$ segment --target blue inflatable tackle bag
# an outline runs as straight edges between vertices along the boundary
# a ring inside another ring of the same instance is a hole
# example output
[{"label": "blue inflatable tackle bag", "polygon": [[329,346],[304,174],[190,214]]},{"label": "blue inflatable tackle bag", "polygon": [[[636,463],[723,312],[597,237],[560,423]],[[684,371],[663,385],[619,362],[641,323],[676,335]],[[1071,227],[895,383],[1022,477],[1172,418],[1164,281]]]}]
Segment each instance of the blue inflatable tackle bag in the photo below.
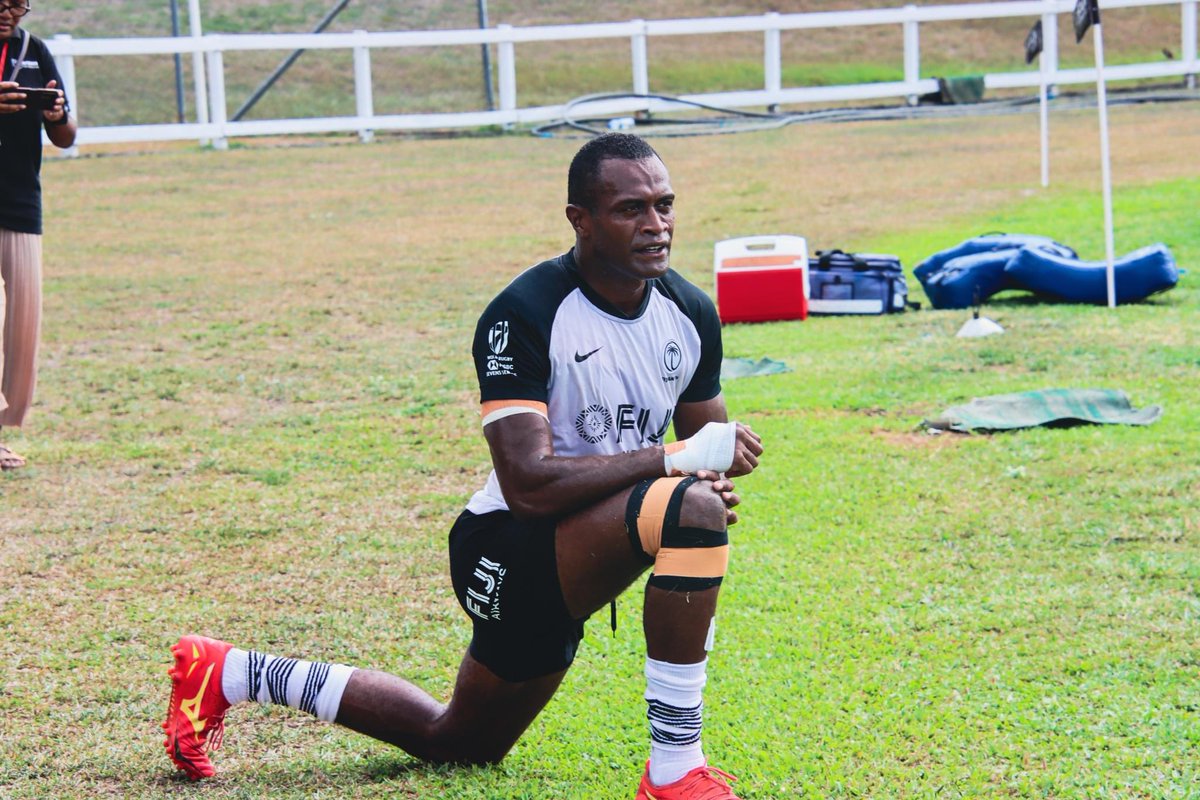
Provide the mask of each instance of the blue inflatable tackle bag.
[{"label": "blue inflatable tackle bag", "polygon": [[[1107,303],[1107,266],[1105,262],[1085,261],[1069,258],[1037,248],[1025,248],[1005,265],[1005,275],[1021,286],[1037,294],[1064,301],[1100,304]],[[1118,304],[1140,301],[1152,294],[1170,289],[1177,284],[1180,272],[1173,256],[1165,244],[1157,243],[1131,252],[1116,260],[1113,265],[1115,300]]]},{"label": "blue inflatable tackle bag", "polygon": [[1024,288],[1004,268],[1023,248],[1035,249],[1069,258],[1076,258],[1076,252],[1069,247],[1044,236],[1022,234],[990,233],[971,238],[955,246],[929,256],[914,269],[914,274],[920,282],[934,309],[966,308],[984,301],[1001,290]]},{"label": "blue inflatable tackle bag", "polygon": [[960,256],[947,262],[943,268],[927,276],[922,286],[934,309],[959,309],[977,305],[998,292],[1008,289],[1019,288],[1005,272],[1005,268],[1009,261],[1019,253],[1020,249],[1003,249]]}]

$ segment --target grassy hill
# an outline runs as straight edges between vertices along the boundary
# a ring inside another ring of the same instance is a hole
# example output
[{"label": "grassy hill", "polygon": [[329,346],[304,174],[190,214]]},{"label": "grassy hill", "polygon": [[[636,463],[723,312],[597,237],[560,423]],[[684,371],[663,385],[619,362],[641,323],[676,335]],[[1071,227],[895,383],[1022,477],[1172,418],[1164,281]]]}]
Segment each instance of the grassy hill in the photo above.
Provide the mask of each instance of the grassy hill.
[{"label": "grassy hill", "polygon": [[[477,110],[485,106],[478,47],[372,52],[377,113],[412,113]],[[785,87],[895,80],[902,78],[902,33],[897,25],[833,31],[787,32],[783,38]],[[85,125],[169,122],[175,118],[174,66],[171,57],[106,57],[81,60],[78,66],[78,104]],[[719,16],[899,6],[901,2],[878,0],[750,2],[665,0],[652,6],[623,0],[602,4],[571,0],[552,4],[522,0],[489,3],[489,23],[521,25],[624,21],[629,19]],[[653,39],[649,47],[652,91],[672,94],[757,88],[762,86],[762,37],[756,33]],[[628,90],[631,82],[627,41],[608,41],[523,45],[517,49],[519,104],[555,104],[591,92]],[[1022,45],[1029,19],[922,25],[922,74],[948,76],[1024,68]],[[116,0],[104,3],[64,0],[37,5],[25,24],[39,36],[67,33],[76,37],[169,36],[171,25],[169,0]],[[252,112],[250,118],[339,115],[354,113],[351,54],[342,52],[310,52],[305,55]],[[334,4],[333,0],[207,0],[201,3],[205,32],[300,32],[310,30]],[[413,30],[477,27],[475,2],[370,2],[355,0],[335,21],[329,30]],[[1177,6],[1117,10],[1106,14],[1105,37],[1110,63],[1164,59],[1163,50],[1179,51],[1181,17]],[[234,53],[226,58],[229,110],[236,110],[286,53]],[[1061,21],[1060,54],[1064,67],[1090,64],[1091,48],[1074,45],[1066,18]],[[187,0],[180,0],[181,27],[187,31]],[[191,88],[190,59],[184,58],[185,86]],[[943,4],[922,0],[917,5]]]}]

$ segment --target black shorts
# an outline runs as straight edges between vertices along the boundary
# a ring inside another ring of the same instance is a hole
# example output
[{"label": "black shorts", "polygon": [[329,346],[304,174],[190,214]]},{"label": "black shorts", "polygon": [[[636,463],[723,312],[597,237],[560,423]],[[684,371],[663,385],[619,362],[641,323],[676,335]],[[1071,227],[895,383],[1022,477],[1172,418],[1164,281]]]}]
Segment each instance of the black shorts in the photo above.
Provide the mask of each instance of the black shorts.
[{"label": "black shorts", "polygon": [[504,680],[515,682],[533,679],[564,670],[573,662],[583,632],[583,620],[574,620],[566,608],[558,578],[555,550],[555,520],[519,522],[507,510],[478,515],[464,510],[450,530],[449,543],[451,577],[457,599],[473,622],[474,632],[470,646],[471,655]]}]

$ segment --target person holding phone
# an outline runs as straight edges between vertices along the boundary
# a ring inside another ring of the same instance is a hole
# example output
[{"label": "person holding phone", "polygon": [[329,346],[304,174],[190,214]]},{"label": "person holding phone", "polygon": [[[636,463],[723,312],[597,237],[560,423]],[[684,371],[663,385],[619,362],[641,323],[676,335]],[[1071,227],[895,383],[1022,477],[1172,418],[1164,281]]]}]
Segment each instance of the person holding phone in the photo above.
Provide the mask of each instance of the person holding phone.
[{"label": "person holding phone", "polygon": [[0,0],[0,275],[4,289],[4,302],[0,309],[0,374],[0,470],[23,468],[26,460],[3,443],[3,428],[21,426],[32,402],[37,374],[36,360],[41,316],[42,216],[40,174],[43,129],[52,144],[65,149],[74,145],[77,129],[62,89],[62,80],[50,51],[42,40],[19,27],[22,20],[31,9],[29,0]]}]

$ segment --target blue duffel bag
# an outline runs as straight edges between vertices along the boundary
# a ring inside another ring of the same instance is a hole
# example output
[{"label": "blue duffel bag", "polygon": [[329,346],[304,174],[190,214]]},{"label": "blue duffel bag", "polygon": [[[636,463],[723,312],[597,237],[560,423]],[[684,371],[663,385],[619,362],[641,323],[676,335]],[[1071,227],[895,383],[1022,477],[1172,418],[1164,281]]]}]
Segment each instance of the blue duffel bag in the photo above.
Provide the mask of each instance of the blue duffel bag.
[{"label": "blue duffel bag", "polygon": [[890,254],[848,253],[838,249],[817,252],[817,256],[809,259],[810,296],[808,302],[808,312],[812,315],[874,315],[904,312],[907,307],[907,284],[900,259]]}]

